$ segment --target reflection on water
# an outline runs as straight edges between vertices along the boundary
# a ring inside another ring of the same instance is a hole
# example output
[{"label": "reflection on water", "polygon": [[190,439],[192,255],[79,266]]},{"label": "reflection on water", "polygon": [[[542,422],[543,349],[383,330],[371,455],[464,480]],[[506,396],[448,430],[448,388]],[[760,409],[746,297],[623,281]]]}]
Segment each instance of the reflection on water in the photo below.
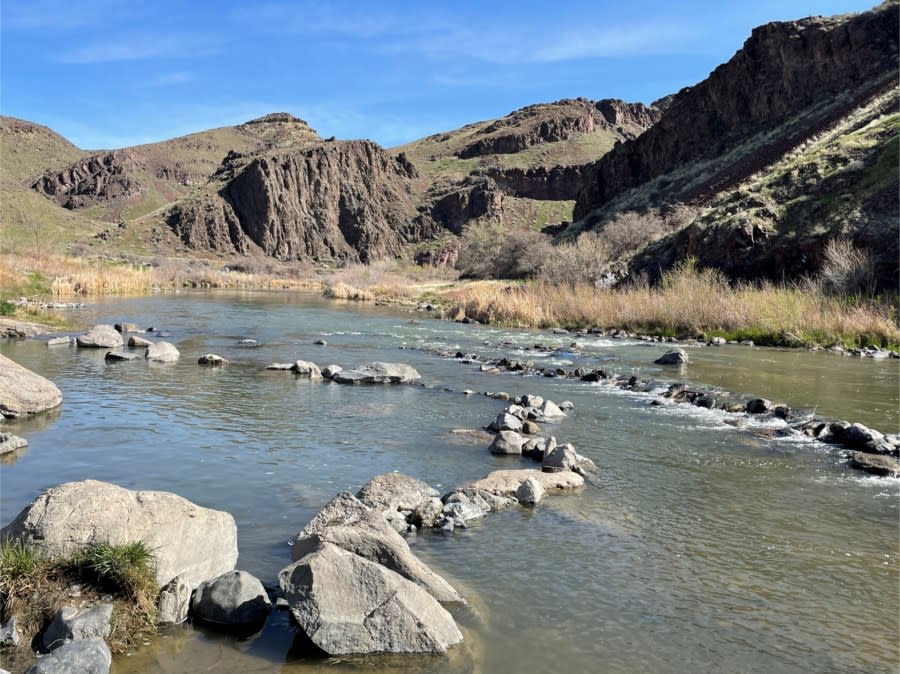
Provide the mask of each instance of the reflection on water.
[{"label": "reflection on water", "polygon": [[[847,469],[833,449],[815,442],[771,440],[755,422],[738,427],[730,415],[684,406],[650,407],[647,396],[572,381],[490,374],[431,355],[427,348],[457,349],[493,357],[514,352],[540,362],[594,365],[644,377],[687,378],[699,384],[768,397],[896,432],[899,382],[896,362],[863,361],[823,354],[732,347],[692,349],[690,365],[681,374],[651,365],[664,346],[411,320],[400,310],[333,304],[309,295],[280,293],[219,293],[105,301],[87,310],[91,319],[159,326],[183,352],[178,364],[159,367],[141,361],[106,364],[102,352],[49,347],[37,342],[1,343],[0,351],[58,383],[66,401],[55,414],[3,425],[30,441],[30,447],[0,466],[2,523],[7,523],[46,486],[91,477],[138,489],[164,489],[233,514],[239,525],[240,565],[270,585],[290,559],[287,542],[337,490],[355,490],[375,474],[396,470],[424,479],[443,491],[496,469],[528,466],[516,459],[489,455],[485,443],[450,431],[480,428],[502,408],[502,402],[446,390],[532,392],[577,405],[570,417],[546,429],[598,463],[601,476],[580,494],[554,497],[534,510],[512,509],[450,536],[421,533],[410,540],[414,550],[461,589],[473,608],[456,612],[467,641],[447,658],[362,658],[309,660],[283,612],[273,614],[262,633],[241,641],[182,625],[113,664],[115,672],[409,671],[418,672],[594,671],[889,672],[898,666],[898,481],[866,477]],[[408,362],[419,370],[427,387],[346,387],[297,379],[290,373],[265,371],[266,364],[301,359],[351,366],[375,360]],[[233,361],[227,369],[200,368],[195,359],[210,351]],[[573,339],[579,346],[571,353],[549,355],[528,349],[536,343],[568,349]],[[237,344],[248,337],[259,342],[253,349]],[[312,344],[326,335],[327,347]]]}]

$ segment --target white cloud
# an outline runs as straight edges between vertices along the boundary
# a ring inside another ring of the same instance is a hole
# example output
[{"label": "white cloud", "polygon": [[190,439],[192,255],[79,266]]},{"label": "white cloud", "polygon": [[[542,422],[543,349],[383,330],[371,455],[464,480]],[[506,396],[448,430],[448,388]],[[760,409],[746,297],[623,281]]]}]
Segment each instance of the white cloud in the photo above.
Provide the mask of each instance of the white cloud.
[{"label": "white cloud", "polygon": [[57,61],[66,64],[93,64],[165,58],[187,58],[214,53],[215,49],[213,42],[208,36],[196,34],[184,33],[163,35],[149,34],[139,34],[112,40],[100,41],[63,52],[57,56]]}]

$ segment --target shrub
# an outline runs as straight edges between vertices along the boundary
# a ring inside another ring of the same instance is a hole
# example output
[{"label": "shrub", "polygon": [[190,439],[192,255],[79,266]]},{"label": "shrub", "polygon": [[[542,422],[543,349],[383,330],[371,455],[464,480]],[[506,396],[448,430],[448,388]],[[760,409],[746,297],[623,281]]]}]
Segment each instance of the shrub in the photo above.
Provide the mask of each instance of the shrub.
[{"label": "shrub", "polygon": [[870,297],[874,294],[875,282],[875,263],[870,251],[854,246],[852,242],[846,239],[833,239],[825,246],[823,262],[819,274],[819,279],[825,291],[838,295],[861,295]]},{"label": "shrub", "polygon": [[586,232],[579,235],[574,241],[564,242],[554,247],[549,255],[545,259],[540,268],[539,278],[550,283],[563,283],[573,285],[586,283],[595,286],[601,286],[609,273],[610,256],[608,243],[602,234],[594,232]]},{"label": "shrub", "polygon": [[456,266],[463,278],[496,279],[516,279],[529,278],[538,275],[542,265],[553,249],[547,236],[531,229],[508,229],[497,223],[492,221],[471,226],[464,233]]},{"label": "shrub", "polygon": [[16,309],[16,305],[12,302],[4,300],[0,300],[0,316],[10,316],[14,314]]}]

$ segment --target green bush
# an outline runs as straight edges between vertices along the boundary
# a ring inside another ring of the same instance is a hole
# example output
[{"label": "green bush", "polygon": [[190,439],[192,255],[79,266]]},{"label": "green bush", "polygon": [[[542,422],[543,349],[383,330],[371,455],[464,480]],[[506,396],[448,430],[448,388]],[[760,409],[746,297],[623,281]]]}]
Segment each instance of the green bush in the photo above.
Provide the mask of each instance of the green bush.
[{"label": "green bush", "polygon": [[5,300],[0,300],[0,316],[10,316],[14,314],[16,309],[16,305],[12,302]]}]

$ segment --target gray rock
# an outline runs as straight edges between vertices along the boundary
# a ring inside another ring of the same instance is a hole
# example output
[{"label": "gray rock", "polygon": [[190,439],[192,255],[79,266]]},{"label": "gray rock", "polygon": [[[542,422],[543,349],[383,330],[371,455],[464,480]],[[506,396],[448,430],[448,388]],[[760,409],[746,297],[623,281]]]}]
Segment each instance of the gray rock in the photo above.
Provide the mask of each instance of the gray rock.
[{"label": "gray rock", "polygon": [[76,338],[77,345],[80,347],[105,348],[116,348],[124,345],[124,341],[122,336],[112,325],[104,324],[98,324],[93,327],[86,333]]},{"label": "gray rock", "polygon": [[555,436],[551,436],[547,438],[536,438],[531,446],[526,449],[523,445],[523,455],[536,460],[541,461],[557,447],[557,442]]},{"label": "gray rock", "polygon": [[112,484],[91,480],[63,484],[49,489],[21,512],[16,519],[0,531],[0,539],[19,540],[45,558],[70,556],[89,543],[103,541],[118,545],[142,540],[153,553],[159,587],[182,574],[185,581],[193,585],[233,569],[237,558],[237,531],[233,516],[225,512],[204,508],[172,493],[153,491],[131,491]]},{"label": "gray rock", "polygon": [[564,400],[559,405],[559,409],[563,411],[568,411],[574,409],[574,403],[568,400]]},{"label": "gray rock", "polygon": [[319,648],[331,655],[378,653],[444,653],[451,646],[461,642],[463,637],[450,614],[426,591],[390,569],[326,543],[321,548],[282,570],[279,576],[279,582],[291,607],[291,614],[308,638]]},{"label": "gray rock", "polygon": [[512,415],[520,420],[524,420],[526,417],[526,412],[524,407],[520,405],[516,404],[512,404],[507,407],[505,411],[508,414]]},{"label": "gray rock", "polygon": [[747,402],[746,407],[746,411],[751,414],[759,414],[767,412],[773,407],[772,403],[766,399],[756,398],[758,399],[753,399]]},{"label": "gray rock", "polygon": [[543,484],[534,477],[527,477],[518,488],[516,491],[516,497],[520,503],[527,505],[536,505],[542,500],[546,492]]},{"label": "gray rock", "polygon": [[323,377],[327,379],[333,379],[334,375],[344,370],[340,365],[331,364],[322,368],[321,372]]},{"label": "gray rock", "polygon": [[725,338],[721,337],[714,337],[710,340],[710,344],[716,346],[720,346],[724,345],[728,342]]},{"label": "gray rock", "polygon": [[870,444],[874,445],[880,443],[884,440],[884,435],[859,423],[854,423],[844,430],[842,440],[845,445],[858,448],[863,448]]},{"label": "gray rock", "polygon": [[545,400],[539,409],[542,416],[547,419],[551,419],[565,417],[566,415],[552,400]]},{"label": "gray rock", "polygon": [[8,432],[0,432],[0,455],[11,453],[28,446],[28,442],[25,439]]},{"label": "gray rock", "polygon": [[110,650],[103,639],[98,637],[94,637],[69,642],[40,659],[25,672],[29,674],[109,674],[112,658]]},{"label": "gray rock", "polygon": [[497,416],[490,426],[491,429],[498,432],[503,431],[514,431],[519,432],[522,428],[523,423],[520,418],[507,412],[503,412]]},{"label": "gray rock", "polygon": [[12,614],[7,621],[0,626],[0,646],[5,647],[17,647],[22,639],[18,629],[17,620],[16,616]]},{"label": "gray rock", "polygon": [[499,432],[495,437],[489,448],[491,454],[507,454],[520,455],[522,452],[523,437],[518,433],[510,430],[505,430]]},{"label": "gray rock", "polygon": [[221,575],[198,586],[191,603],[194,615],[207,622],[231,626],[253,626],[261,624],[271,611],[272,605],[261,582],[251,574],[244,571],[234,570]]},{"label": "gray rock", "polygon": [[42,638],[42,644],[45,650],[51,651],[62,646],[65,642],[94,637],[106,638],[110,635],[113,605],[109,603],[102,603],[93,606],[84,608],[64,607],[58,610],[52,621],[45,631]]},{"label": "gray rock", "polygon": [[522,425],[522,433],[529,435],[535,435],[540,433],[541,429],[539,425],[535,422],[531,420],[525,420]]},{"label": "gray rock", "polygon": [[61,336],[52,338],[47,341],[47,346],[60,346],[64,345],[68,346],[72,344],[73,340],[67,336]]},{"label": "gray rock", "polygon": [[295,363],[274,363],[269,365],[265,368],[266,370],[285,371],[289,371],[293,369]]},{"label": "gray rock", "polygon": [[322,374],[318,366],[314,363],[302,360],[295,360],[291,369],[294,373],[301,377],[309,378],[311,380],[318,380],[322,379]]},{"label": "gray rock", "polygon": [[486,512],[495,512],[503,510],[517,504],[517,500],[513,496],[513,494],[505,495],[500,495],[487,490],[482,489],[471,486],[464,486],[455,489],[443,497],[444,503],[464,502],[469,502],[473,503]]},{"label": "gray rock", "polygon": [[114,326],[115,330],[121,333],[132,332],[143,332],[137,324],[126,322],[121,323],[116,323]]},{"label": "gray rock", "polygon": [[325,346],[327,345],[327,341],[323,339],[318,339],[313,343],[316,345]]},{"label": "gray rock", "polygon": [[530,394],[526,394],[521,397],[521,405],[526,408],[530,407],[539,408],[544,404],[544,400],[541,396]]},{"label": "gray rock", "polygon": [[138,347],[147,347],[151,346],[154,342],[148,339],[133,335],[131,335],[128,340],[128,346],[133,348]]},{"label": "gray rock", "polygon": [[217,367],[229,365],[230,362],[226,359],[215,354],[204,354],[199,357],[198,362],[199,365],[203,365]]},{"label": "gray rock", "polygon": [[447,581],[433,571],[413,554],[407,543],[377,510],[369,507],[348,492],[342,492],[333,498],[297,535],[292,542],[291,557],[295,561],[319,549],[326,543],[336,546],[377,563],[381,564],[424,588],[440,601],[462,601],[461,597]]},{"label": "gray rock", "polygon": [[662,356],[654,361],[654,363],[664,365],[670,365],[685,364],[689,363],[688,354],[684,349],[676,348],[667,352]]},{"label": "gray rock", "polygon": [[578,456],[574,448],[571,444],[566,443],[555,448],[544,456],[542,464],[542,472],[551,472],[571,471],[579,466]]},{"label": "gray rock", "polygon": [[410,519],[411,523],[420,528],[430,528],[436,526],[442,517],[443,503],[440,498],[429,498],[418,506],[413,512]]},{"label": "gray rock", "polygon": [[408,383],[421,379],[419,373],[409,365],[395,363],[373,362],[361,367],[350,370],[343,370],[335,374],[332,380],[338,383],[351,384],[361,383],[365,384],[386,383],[399,384]]},{"label": "gray rock", "polygon": [[32,372],[8,358],[0,354],[0,413],[3,417],[14,418],[40,413],[59,406],[62,402],[62,395],[59,389],[49,380]]},{"label": "gray rock", "polygon": [[157,600],[157,621],[159,625],[174,624],[181,624],[188,618],[193,588],[180,575],[168,582],[161,590]]},{"label": "gray rock", "polygon": [[135,360],[139,358],[139,355],[131,352],[115,351],[108,351],[103,358],[107,362],[118,362]]},{"label": "gray rock", "polygon": [[147,347],[145,356],[147,360],[159,362],[176,362],[180,356],[180,353],[174,345],[165,341],[159,341]]}]

